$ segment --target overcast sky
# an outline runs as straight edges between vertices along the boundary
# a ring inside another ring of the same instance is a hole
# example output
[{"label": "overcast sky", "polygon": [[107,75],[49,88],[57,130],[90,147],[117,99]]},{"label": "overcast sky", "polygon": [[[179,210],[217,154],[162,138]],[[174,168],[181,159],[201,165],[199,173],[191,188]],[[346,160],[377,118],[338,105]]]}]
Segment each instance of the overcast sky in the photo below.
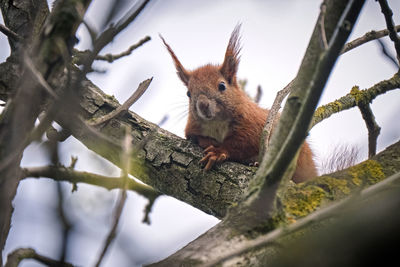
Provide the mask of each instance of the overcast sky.
[{"label": "overcast sky", "polygon": [[[158,37],[159,33],[163,35],[185,67],[192,69],[208,63],[221,63],[230,34],[237,23],[242,23],[242,52],[238,75],[248,80],[247,90],[254,96],[258,84],[263,87],[263,95],[260,105],[267,108],[271,105],[276,93],[295,77],[318,15],[321,1],[237,0],[226,1],[220,0],[192,1],[178,0],[153,0],[135,22],[119,35],[102,53],[120,53],[148,34],[153,39],[127,57],[112,63],[96,63],[97,68],[106,70],[106,74],[91,74],[90,78],[104,91],[115,96],[120,102],[124,102],[140,82],[150,77],[155,77],[147,92],[131,109],[150,121],[157,124],[166,113],[170,117],[163,127],[182,137],[186,119],[184,115],[187,108],[186,89],[176,75],[172,60]],[[150,227],[140,223],[145,200],[130,193],[122,224],[122,235],[106,259],[106,263],[124,265],[129,260],[122,251],[126,250],[139,266],[144,261],[159,259],[173,252],[216,223],[216,219],[175,200],[165,197],[157,202],[151,215],[152,223]],[[57,224],[51,216],[34,212],[40,208],[53,210],[54,184],[43,180],[23,181],[17,196],[13,231],[7,244],[7,252],[18,246],[32,246],[49,255],[57,254],[57,248],[42,239],[57,241],[57,228],[45,230],[42,224]],[[74,245],[70,251],[73,263],[84,266],[91,265],[98,252],[98,245],[106,234],[115,193],[88,186],[79,186],[79,190],[67,199],[78,211],[73,217],[80,222],[80,227],[73,237]],[[379,81],[392,77],[396,70],[382,55],[376,42],[372,42],[341,56],[329,81],[320,103],[325,104],[348,93],[354,84],[366,89]],[[309,140],[316,155],[317,162],[326,156],[336,146],[344,143],[361,148],[362,158],[366,157],[367,131],[359,111],[355,109],[333,117],[319,124],[311,131]],[[398,121],[400,93],[398,89],[378,98],[371,104],[378,123],[382,128],[378,144],[379,151],[400,138],[400,125]],[[66,163],[71,155],[79,155],[77,168],[88,171],[118,174],[117,170],[98,161],[92,153],[83,149],[82,145],[73,140],[68,140],[63,146],[63,159]],[[386,27],[377,1],[368,0],[350,39],[358,37],[371,30],[380,30]],[[24,157],[24,165],[36,166],[46,163],[41,146],[36,145],[29,148]],[[88,12],[86,20],[96,28],[101,24],[98,20],[108,1],[94,1]],[[83,27],[78,30],[79,49],[89,48],[91,44]],[[0,60],[4,60],[10,51],[4,35],[0,35]],[[388,1],[394,12],[394,20],[400,24],[400,1]],[[125,238],[135,245],[127,248],[123,246]],[[392,44],[386,37],[385,42],[394,54]],[[97,220],[97,229],[89,226]],[[68,192],[72,188],[65,186]]]}]

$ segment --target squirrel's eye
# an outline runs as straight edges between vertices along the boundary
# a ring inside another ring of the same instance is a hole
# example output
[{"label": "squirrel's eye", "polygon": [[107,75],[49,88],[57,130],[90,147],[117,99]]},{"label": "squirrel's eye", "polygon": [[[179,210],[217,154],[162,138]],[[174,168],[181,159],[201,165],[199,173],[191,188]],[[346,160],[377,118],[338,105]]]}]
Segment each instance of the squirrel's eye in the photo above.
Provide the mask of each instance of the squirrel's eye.
[{"label": "squirrel's eye", "polygon": [[190,99],[191,96],[190,91],[187,91],[187,95]]},{"label": "squirrel's eye", "polygon": [[220,82],[218,86],[219,91],[224,91],[226,88],[226,86],[224,82]]}]

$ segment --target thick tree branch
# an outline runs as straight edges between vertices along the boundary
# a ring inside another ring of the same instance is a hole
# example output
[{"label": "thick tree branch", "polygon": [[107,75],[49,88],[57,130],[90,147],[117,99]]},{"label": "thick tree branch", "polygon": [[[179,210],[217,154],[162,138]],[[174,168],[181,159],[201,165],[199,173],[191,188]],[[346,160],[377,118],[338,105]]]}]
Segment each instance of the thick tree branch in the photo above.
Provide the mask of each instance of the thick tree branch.
[{"label": "thick tree branch", "polygon": [[[340,220],[348,220],[361,214],[354,212],[355,208],[377,212],[381,207],[377,205],[373,209],[367,200],[371,198],[377,198],[377,196],[387,199],[386,191],[396,191],[396,194],[391,194],[392,196],[399,196],[400,172],[398,172],[383,181],[363,190],[355,196],[351,196],[317,211],[293,224],[285,228],[281,227],[265,235],[262,235],[254,239],[245,240],[236,248],[232,250],[228,249],[216,259],[202,266],[207,267],[216,266],[234,257],[240,256],[242,254],[259,249],[266,249],[267,247],[280,253],[280,258],[275,257],[275,261],[280,263],[285,262],[292,262],[288,266],[298,265],[298,259],[313,258],[316,256],[308,257],[288,257],[288,252],[291,250],[285,246],[289,238],[291,242],[295,241],[299,242],[297,234],[304,243],[296,246],[295,250],[311,244],[304,242],[304,234],[298,235],[301,231],[306,232],[306,235],[320,239],[322,236],[327,238],[326,243],[320,242],[320,246],[332,242],[332,232],[343,231],[339,226],[334,227],[326,221],[341,216]],[[357,226],[352,227],[354,232],[356,227],[365,228],[364,230],[371,229],[377,229],[383,227],[370,227],[364,213],[360,218]],[[333,228],[331,231],[326,231],[327,235],[320,232],[314,234],[313,226],[318,228],[325,227]],[[332,266],[327,262],[337,262],[333,257],[324,257],[324,266]],[[392,202],[393,198],[382,202],[384,206]],[[387,217],[391,213],[397,213],[397,209],[388,210]],[[354,260],[363,261],[362,257],[353,256]],[[340,254],[341,257],[352,258],[352,256]],[[306,259],[305,262],[314,262],[314,259]],[[400,205],[400,198],[397,197],[395,201]],[[376,217],[372,212],[368,212],[371,216]],[[340,241],[335,245],[346,243]],[[304,265],[300,264],[300,266],[310,266],[314,264]],[[354,213],[350,214],[349,209],[352,209]],[[358,245],[363,243],[359,240]],[[339,223],[336,220],[334,224]],[[335,247],[330,244],[329,247]],[[305,252],[304,255],[310,255]],[[346,217],[343,216],[347,212]],[[356,246],[352,243],[351,246]]]},{"label": "thick tree branch", "polygon": [[[305,59],[295,80],[294,89],[289,96],[276,130],[272,137],[271,143],[274,145],[266,154],[253,180],[256,188],[258,188],[249,194],[254,194],[244,206],[245,208],[258,213],[258,218],[262,221],[266,220],[260,213],[261,206],[265,216],[271,218],[274,208],[275,202],[273,197],[284,174],[306,136],[313,113],[326,82],[343,46],[351,32],[355,22],[364,3],[364,0],[346,2],[346,6],[337,18],[338,20],[332,23],[330,31],[325,34],[330,35],[329,42],[329,47],[326,51],[317,44],[314,51],[309,47],[304,58],[307,58],[308,54],[312,52],[315,62],[309,59]],[[320,38],[320,32],[318,22],[313,35],[317,43]],[[303,86],[297,87],[304,74],[309,75]],[[329,2],[326,7],[329,8]]]},{"label": "thick tree branch", "polygon": [[[255,257],[257,255],[268,255],[260,260],[261,264],[269,259],[269,248],[279,243],[274,241],[279,235],[288,233],[286,226],[291,223],[299,221],[300,225],[305,222],[312,222],[318,225],[318,221],[312,220],[314,211],[322,210],[325,214],[324,208],[331,204],[336,205],[335,201],[353,197],[363,189],[369,190],[368,187],[383,181],[388,177],[400,172],[400,141],[390,146],[370,159],[344,170],[321,176],[300,184],[289,183],[286,191],[280,193],[278,196],[283,209],[282,217],[276,218],[284,228],[278,228],[272,232],[259,235],[260,238],[246,236],[231,236],[230,232],[227,227],[232,227],[232,223],[228,224],[223,221],[200,238],[207,242],[212,243],[212,250],[206,254],[206,258],[200,251],[200,246],[204,250],[204,244],[195,244],[199,241],[194,241],[182,250],[169,258],[150,266],[176,266],[176,262],[192,264],[207,263],[214,260],[219,261],[230,255],[235,255],[243,250],[247,251],[247,246],[241,244],[252,244],[256,247],[263,244],[270,245],[259,253],[255,252],[231,263],[227,266],[235,266],[235,262],[245,264],[249,262],[249,258]],[[238,222],[234,226],[236,230],[246,227]],[[223,247],[217,246],[223,242],[226,244]],[[293,232],[293,236],[296,237],[296,232]],[[311,214],[311,218],[306,217]],[[303,217],[306,221],[301,221]],[[315,228],[310,227],[311,230]]]},{"label": "thick tree branch", "polygon": [[18,40],[13,39],[9,39],[9,45],[10,43],[12,57],[19,53],[19,48],[25,47],[25,44],[31,44],[33,39],[40,33],[42,26],[49,13],[47,1],[39,0],[19,0],[16,5],[14,1],[0,0],[0,6],[5,24],[8,29],[19,36]]},{"label": "thick tree branch", "polygon": [[[18,88],[12,100],[9,100],[2,114],[0,122],[0,161],[15,153],[15,159],[5,168],[0,171],[0,251],[2,251],[9,232],[11,218],[13,210],[12,205],[12,201],[15,195],[19,180],[20,172],[19,166],[24,147],[20,148],[20,144],[27,140],[37,118],[40,112],[40,107],[45,99],[39,85],[30,83],[33,79],[28,71],[23,71]],[[40,34],[39,38],[34,38],[35,41],[31,49],[27,49],[36,68],[45,79],[49,79],[60,74],[63,70],[66,62],[59,48],[60,43],[66,44],[71,44],[70,40],[74,35],[90,1],[71,1],[65,0],[56,6],[44,26],[44,30]],[[34,14],[35,21],[24,21],[29,27],[24,26],[25,31],[21,35],[19,31],[15,31],[18,35],[26,37],[28,33],[32,33],[39,32],[45,17],[40,15],[47,15],[48,10],[46,1],[29,1],[25,6],[30,7],[32,3],[36,14]],[[2,1],[1,6],[6,24],[12,31],[16,25],[10,26],[12,24],[7,12],[14,7],[8,5],[12,2],[6,1]],[[12,42],[11,44],[12,50],[17,48]],[[27,10],[28,14],[33,10]],[[2,261],[0,256],[0,266]]]}]

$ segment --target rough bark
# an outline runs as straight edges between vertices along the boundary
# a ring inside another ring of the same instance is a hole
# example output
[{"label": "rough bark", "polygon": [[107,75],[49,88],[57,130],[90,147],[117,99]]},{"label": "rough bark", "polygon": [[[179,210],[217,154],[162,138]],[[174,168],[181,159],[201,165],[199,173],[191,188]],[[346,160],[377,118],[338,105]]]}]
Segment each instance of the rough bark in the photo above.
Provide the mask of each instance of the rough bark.
[{"label": "rough bark", "polygon": [[[16,148],[21,144],[33,127],[33,124],[36,118],[35,113],[38,113],[37,102],[38,98],[32,87],[28,86],[28,81],[19,84],[20,88],[25,88],[25,90],[14,91],[15,96],[2,113],[0,120],[0,163],[14,154],[14,160],[7,167],[1,168],[0,173],[0,251],[3,251],[10,227],[13,210],[12,201],[16,193],[20,176],[19,163],[22,157],[22,151],[16,151]],[[22,1],[14,3],[13,1],[1,1],[0,4],[6,26],[19,35],[25,37],[27,41],[32,40],[31,35],[37,28],[41,26],[48,11],[47,6],[43,1]],[[9,60],[8,69],[1,66],[1,70],[7,71],[3,77],[1,83],[1,92],[2,96],[8,97],[10,91],[3,95],[3,90],[7,87],[14,90],[17,85],[14,75],[15,71],[20,72],[23,68],[12,63],[19,60],[15,54],[18,50],[19,46],[12,41],[9,42],[14,52]],[[30,15],[35,5],[34,20]],[[2,257],[0,257],[0,266],[2,266]],[[16,18],[19,14],[25,14],[23,16]],[[32,102],[26,100],[32,100]]]},{"label": "rough bark", "polygon": [[[63,6],[56,8],[48,19],[45,27],[42,26],[48,12],[47,1],[1,1],[1,7],[6,25],[17,34],[24,38],[24,42],[17,44],[11,41],[12,55],[8,60],[19,63],[18,70],[23,73],[18,81],[8,78],[12,84],[5,84],[4,88],[12,90],[10,97],[0,119],[0,160],[1,164],[0,177],[0,250],[2,251],[9,232],[13,209],[12,204],[18,185],[20,174],[20,162],[24,148],[28,145],[35,122],[39,114],[41,105],[46,98],[42,86],[32,81],[36,80],[35,74],[25,66],[26,62],[24,56],[28,55],[40,74],[50,80],[62,71],[65,63],[58,45],[60,41],[68,45],[82,19],[77,11],[84,12],[90,1],[74,2],[62,1]],[[31,43],[33,46],[24,46]]]},{"label": "rough bark", "polygon": [[[60,116],[59,122],[70,130],[74,137],[90,149],[120,167],[121,144],[124,137],[124,130],[127,126],[132,129],[133,145],[140,149],[131,155],[131,168],[130,173],[145,183],[165,194],[172,196],[198,208],[207,213],[222,218],[226,213],[227,207],[238,202],[255,171],[255,168],[232,162],[228,162],[213,170],[206,172],[201,168],[199,161],[202,157],[202,152],[200,148],[187,140],[181,138],[145,120],[133,112],[127,112],[123,116],[114,118],[108,122],[96,128],[97,131],[93,131],[71,118],[66,114]],[[100,117],[117,108],[119,104],[115,99],[105,94],[87,79],[81,88],[82,98],[81,106],[83,118],[87,120]]]}]

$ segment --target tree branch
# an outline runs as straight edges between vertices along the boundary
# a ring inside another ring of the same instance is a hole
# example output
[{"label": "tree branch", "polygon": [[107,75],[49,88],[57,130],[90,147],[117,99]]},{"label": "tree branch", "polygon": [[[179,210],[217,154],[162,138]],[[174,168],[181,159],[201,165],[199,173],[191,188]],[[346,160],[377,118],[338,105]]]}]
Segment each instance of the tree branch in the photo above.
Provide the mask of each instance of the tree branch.
[{"label": "tree branch", "polygon": [[117,35],[124,29],[132,22],[136,19],[150,1],[151,0],[144,0],[138,7],[134,6],[132,9],[127,12],[123,18],[114,25],[113,23],[109,28],[102,32],[100,36],[93,41],[93,48],[92,52],[87,55],[82,61],[83,69],[82,73],[85,74],[90,70],[93,62],[96,58],[101,50],[112,41],[115,37]]},{"label": "tree branch", "polygon": [[369,104],[359,104],[358,106],[364,120],[366,124],[368,132],[368,159],[376,154],[377,140],[378,137],[380,133],[381,128],[379,126],[376,122],[375,117],[373,113]]},{"label": "tree branch", "polygon": [[99,267],[108,249],[115,238],[117,233],[117,227],[124,207],[126,202],[127,196],[127,191],[126,193],[129,178],[128,175],[130,160],[130,156],[132,152],[132,137],[130,136],[130,132],[128,128],[126,128],[124,141],[123,146],[124,150],[123,151],[122,164],[121,175],[123,186],[120,192],[115,209],[113,223],[111,228],[104,243],[103,248],[95,265],[95,267]]},{"label": "tree branch", "polygon": [[388,50],[383,40],[378,39],[377,42],[378,42],[381,49],[382,54],[393,64],[396,69],[399,69],[399,64],[396,59]]},{"label": "tree branch", "polygon": [[[263,248],[270,247],[275,250],[286,250],[283,245],[289,241],[284,239],[290,239],[292,243],[296,238],[296,234],[307,229],[312,229],[312,225],[324,224],[327,220],[341,216],[343,216],[344,211],[348,211],[349,207],[353,207],[361,204],[370,198],[375,198],[388,190],[396,189],[398,196],[399,192],[399,187],[397,186],[400,181],[400,171],[385,180],[363,190],[355,196],[351,196],[327,206],[327,207],[316,211],[310,215],[286,227],[282,227],[253,239],[244,240],[237,248],[229,250],[228,249],[216,259],[201,266],[206,267],[216,266],[234,257],[236,257],[248,252]],[[284,262],[287,257],[287,254],[280,252],[282,258],[274,259]],[[312,230],[305,231],[307,235],[313,234]],[[293,262],[294,258],[299,261],[298,257],[291,258],[291,256],[289,262]],[[363,215],[361,222],[362,221],[367,221]],[[329,231],[329,237],[331,238],[331,231]],[[367,208],[365,204],[363,209]],[[371,210],[369,206],[367,210]],[[392,211],[396,212],[397,209]],[[290,264],[286,266],[291,266]]]},{"label": "tree branch", "polygon": [[[370,41],[374,40],[387,36],[389,33],[390,32],[386,29],[378,31],[372,31],[368,32],[363,36],[356,39],[348,43],[346,43],[341,53],[342,54],[343,54],[357,47]],[[400,31],[400,25],[396,25],[398,26],[395,26],[395,31],[398,32]]]},{"label": "tree branch", "polygon": [[[376,184],[380,187],[379,182],[387,183],[384,180],[400,171],[400,140],[370,159],[344,170],[320,176],[300,184],[289,183],[287,189],[278,194],[279,202],[283,209],[282,215],[276,218],[282,228],[276,227],[275,231],[261,233],[253,232],[241,236],[236,233],[246,228],[238,217],[236,222],[228,223],[224,220],[197,240],[192,242],[183,249],[166,259],[149,266],[173,266],[178,262],[191,263],[192,265],[222,260],[226,257],[247,251],[247,246],[242,244],[253,244],[256,248],[259,241],[268,246],[258,254],[255,250],[251,250],[257,255],[251,254],[236,261],[230,262],[228,266],[235,266],[235,263],[248,263],[250,258],[260,255],[266,255],[260,262],[265,263],[271,256],[269,249],[280,242],[276,237],[292,233],[294,238],[302,235],[290,231],[291,227],[287,225],[297,222],[301,224],[305,222],[311,222],[318,225],[318,221],[312,220],[315,211],[321,211],[325,212],[329,210],[330,205],[336,205],[337,201],[348,198],[352,199],[363,189],[369,190],[369,186]],[[213,244],[207,253],[202,252],[207,243]],[[235,236],[229,231],[229,227],[233,228]],[[315,229],[310,225],[309,230]],[[203,241],[199,245],[199,239]],[[329,209],[324,211],[325,206]],[[221,247],[221,243],[226,244]]]},{"label": "tree branch", "polygon": [[151,40],[152,39],[148,36],[147,36],[141,40],[137,43],[131,46],[125,51],[121,53],[114,55],[113,54],[99,55],[96,58],[96,60],[103,60],[108,62],[111,63],[116,60],[129,55],[136,49],[143,45],[145,43]]},{"label": "tree branch", "polygon": [[[129,55],[136,49],[140,47],[147,42],[151,40],[151,39],[148,35],[141,40],[137,43],[131,46],[125,51],[115,55],[111,54],[101,55],[97,55],[94,60],[99,60],[106,61],[110,63],[121,58]],[[80,65],[84,64],[85,59],[92,53],[90,50],[81,51],[74,49],[74,56],[73,61],[75,64]]]},{"label": "tree branch", "polygon": [[[15,153],[16,155],[11,164],[6,168],[0,170],[0,251],[2,251],[9,232],[12,213],[13,212],[12,201],[15,195],[19,180],[20,172],[20,161],[22,157],[22,152],[25,147],[20,146],[24,141],[28,139],[35,122],[40,112],[41,105],[45,99],[42,94],[42,90],[36,85],[31,84],[32,77],[29,71],[23,71],[20,81],[17,85],[18,89],[3,111],[0,123],[0,161]],[[35,41],[32,46],[30,55],[34,64],[41,74],[46,80],[60,74],[64,69],[66,62],[61,54],[58,43],[71,44],[70,39],[74,35],[77,28],[81,21],[81,15],[85,13],[90,0],[72,1],[65,0],[58,4],[44,25],[44,29],[41,33],[34,36]],[[24,33],[39,32],[43,21],[47,18],[42,16],[48,15],[48,9],[46,1],[28,1],[27,6],[36,5],[35,11],[40,13],[34,15],[35,21],[22,22],[30,26],[27,30],[24,25]],[[4,20],[9,27],[11,19],[8,15],[15,19],[15,14],[8,14],[7,10]],[[17,31],[14,31],[21,36],[28,36]],[[11,43],[12,50],[16,48],[15,43]],[[3,8],[9,4],[1,2]],[[27,10],[28,15],[33,10]],[[2,260],[0,256],[0,265],[2,264]],[[27,42],[31,40],[24,40]]]},{"label": "tree branch", "polygon": [[[294,81],[299,81],[299,76],[302,71],[307,72],[313,70],[307,80],[305,87],[298,87],[290,94],[277,127],[277,131],[273,134],[271,142],[276,147],[273,149],[269,149],[262,162],[253,180],[253,181],[259,185],[259,190],[256,197],[251,198],[248,204],[244,205],[246,209],[250,208],[254,212],[260,212],[260,207],[264,205],[263,212],[270,219],[272,215],[271,213],[275,208],[275,201],[273,197],[284,174],[306,136],[313,113],[326,82],[345,42],[350,34],[365,0],[348,2],[340,17],[340,20],[336,23],[329,42],[329,48],[325,51],[319,47],[319,51],[315,66],[302,66],[298,75]],[[319,36],[320,31],[317,23],[316,36]],[[264,220],[262,216],[258,216],[260,220]]]},{"label": "tree branch", "polygon": [[47,257],[41,255],[37,253],[34,249],[30,248],[19,248],[10,253],[7,258],[7,261],[4,267],[18,267],[21,261],[25,259],[33,259],[38,261],[47,266],[54,267],[71,267],[75,266],[69,263],[61,262],[60,262]]},{"label": "tree branch", "polygon": [[[278,92],[272,105],[269,111],[264,129],[261,138],[262,142],[261,147],[265,149],[260,152],[259,161],[261,161],[262,157],[267,149],[268,149],[272,132],[273,126],[276,122],[278,118],[281,105],[284,99],[291,91],[294,81],[293,79],[287,86]],[[343,54],[357,47],[370,41],[378,39],[388,35],[389,31],[387,29],[379,31],[371,31],[367,33],[363,36],[345,44],[341,52]],[[318,123],[317,119],[314,114],[312,125],[313,126]],[[337,112],[350,108],[342,106],[346,103],[340,103],[341,105],[337,107],[345,107],[341,109]],[[322,10],[326,9],[325,2],[321,6],[321,12],[327,12]],[[400,31],[400,25],[394,27],[396,31]],[[324,27],[321,23],[322,19],[322,15],[320,15],[320,27]],[[335,104],[333,102],[327,105],[334,105],[339,104],[335,100]],[[321,34],[327,35],[326,34],[322,28],[321,29]],[[316,112],[320,113],[322,109],[318,108]],[[327,42],[325,35],[325,39],[324,43]],[[328,47],[325,44],[324,47]],[[327,107],[326,105],[322,107]]]},{"label": "tree branch", "polygon": [[138,87],[130,97],[120,106],[111,112],[99,118],[94,119],[90,121],[89,125],[94,126],[96,126],[104,123],[127,112],[130,107],[131,106],[142,96],[149,86],[153,78],[150,78],[140,83]]},{"label": "tree branch", "polygon": [[395,29],[395,25],[392,17],[393,13],[388,4],[386,0],[378,0],[381,7],[381,10],[384,15],[388,31],[389,31],[389,36],[392,41],[393,41],[397,56],[398,61],[400,62],[400,40]]},{"label": "tree branch", "polygon": [[15,41],[21,41],[22,39],[19,35],[5,26],[1,24],[0,25],[0,32],[1,32],[7,36],[8,37],[14,40]]},{"label": "tree branch", "polygon": [[293,79],[289,84],[282,89],[283,90],[278,91],[274,101],[268,113],[265,125],[263,129],[261,140],[262,140],[260,147],[264,149],[260,151],[259,160],[261,163],[261,160],[265,153],[268,149],[272,132],[274,126],[278,120],[279,116],[279,111],[281,107],[281,105],[284,99],[291,91],[294,81]]},{"label": "tree branch", "polygon": [[371,103],[377,96],[385,93],[391,90],[400,88],[400,77],[397,72],[393,77],[387,80],[384,80],[367,89],[359,90],[355,87],[353,87],[350,93],[332,102],[322,106],[317,109],[314,114],[311,124],[310,129],[323,120],[329,117],[334,114],[353,107],[357,106],[357,103]]},{"label": "tree branch", "polygon": [[[62,181],[69,182],[72,184],[83,183],[102,187],[109,190],[116,189],[122,189],[124,184],[123,178],[119,177],[110,177],[86,172],[82,172],[69,168],[62,166],[46,166],[42,167],[36,167],[22,168],[22,174],[21,179],[32,178],[39,178],[43,177],[52,179],[56,181]],[[133,179],[127,179],[127,189],[137,193],[151,200],[155,199],[161,194],[150,187],[146,185],[137,182]]]},{"label": "tree branch", "polygon": [[324,48],[324,49],[328,49],[328,42],[326,37],[325,28],[325,19],[326,9],[326,5],[325,1],[321,4],[320,11],[320,16],[319,20],[320,30],[321,41]]}]

